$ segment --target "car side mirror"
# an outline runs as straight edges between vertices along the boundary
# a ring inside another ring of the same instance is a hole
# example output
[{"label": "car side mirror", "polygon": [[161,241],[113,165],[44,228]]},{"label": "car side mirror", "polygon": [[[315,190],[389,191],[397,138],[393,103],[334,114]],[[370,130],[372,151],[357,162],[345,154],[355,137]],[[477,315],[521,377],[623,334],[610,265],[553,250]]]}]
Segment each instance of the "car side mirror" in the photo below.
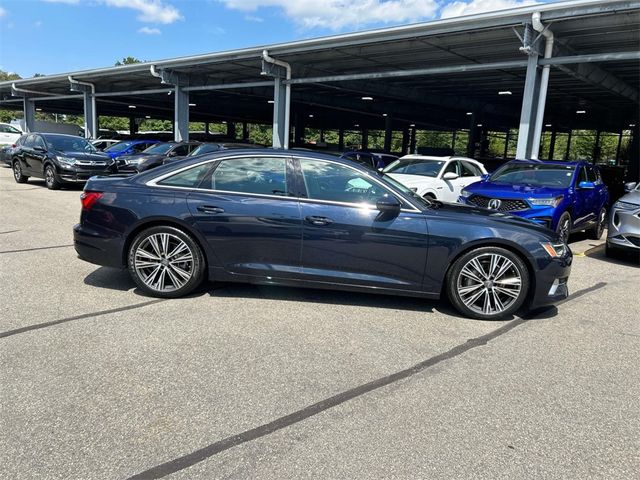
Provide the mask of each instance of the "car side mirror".
[{"label": "car side mirror", "polygon": [[392,214],[396,215],[400,212],[401,204],[399,200],[394,196],[389,194],[385,194],[385,195],[379,198],[376,203],[376,208],[383,214]]},{"label": "car side mirror", "polygon": [[458,178],[459,177],[458,174],[457,174],[453,172],[447,172],[443,175],[443,179],[446,180],[454,180]]},{"label": "car side mirror", "polygon": [[489,180],[490,176],[490,174],[483,174],[481,177],[481,181],[483,181],[484,182]]},{"label": "car side mirror", "polygon": [[628,182],[624,184],[624,189],[625,193],[626,193],[630,192],[636,188],[637,184],[637,182]]},{"label": "car side mirror", "polygon": [[581,189],[593,189],[595,188],[595,184],[593,182],[583,181],[578,184],[578,188]]}]

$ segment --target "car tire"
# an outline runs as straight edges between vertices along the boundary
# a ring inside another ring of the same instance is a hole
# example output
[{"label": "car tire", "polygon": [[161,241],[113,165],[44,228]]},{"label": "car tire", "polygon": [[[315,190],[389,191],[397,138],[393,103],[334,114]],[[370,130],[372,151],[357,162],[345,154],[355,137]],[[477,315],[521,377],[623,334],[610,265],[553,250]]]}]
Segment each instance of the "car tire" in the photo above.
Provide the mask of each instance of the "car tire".
[{"label": "car tire", "polygon": [[598,215],[598,220],[596,225],[592,229],[588,230],[588,234],[589,238],[595,240],[599,240],[602,236],[604,229],[606,225],[606,210],[603,206]]},{"label": "car tire", "polygon": [[47,164],[44,169],[45,184],[48,189],[52,190],[56,190],[60,189],[62,185],[55,171],[55,169],[52,164]]},{"label": "car tire", "polygon": [[205,260],[201,248],[191,236],[179,229],[168,226],[156,226],[144,230],[137,235],[129,248],[127,264],[130,274],[137,286],[146,293],[154,297],[167,298],[176,298],[189,294],[203,282],[205,268]]},{"label": "car tire", "polygon": [[422,197],[428,200],[433,201],[437,200],[437,197],[432,193],[427,193]]},{"label": "car tire", "polygon": [[556,231],[560,236],[564,243],[568,243],[569,237],[571,233],[572,224],[572,220],[571,216],[568,212],[564,212],[561,216],[558,222],[556,227]]},{"label": "car tire", "polygon": [[18,183],[27,183],[29,177],[23,174],[22,169],[22,168],[19,161],[15,160],[12,165],[14,180]]},{"label": "car tire", "polygon": [[476,248],[464,254],[455,261],[449,270],[446,281],[447,294],[453,306],[466,317],[484,320],[496,320],[508,318],[522,306],[529,294],[530,282],[528,269],[523,260],[516,254],[506,249],[492,246]]}]

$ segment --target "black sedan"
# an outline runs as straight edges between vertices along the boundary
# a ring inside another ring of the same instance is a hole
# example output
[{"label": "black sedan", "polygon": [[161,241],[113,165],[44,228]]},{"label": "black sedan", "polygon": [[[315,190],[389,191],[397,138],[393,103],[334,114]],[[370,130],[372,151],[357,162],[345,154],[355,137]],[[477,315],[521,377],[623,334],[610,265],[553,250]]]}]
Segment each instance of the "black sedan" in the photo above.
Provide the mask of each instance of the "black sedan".
[{"label": "black sedan", "polygon": [[12,155],[12,163],[14,178],[17,183],[26,183],[30,177],[43,178],[48,189],[58,189],[66,184],[79,183],[85,182],[89,177],[100,174],[112,174],[112,161],[108,155],[101,153],[89,142],[81,137],[70,135],[42,133],[32,133],[21,136],[18,140]]},{"label": "black sedan", "polygon": [[534,307],[566,299],[572,254],[555,232],[519,218],[476,207],[430,201],[420,197],[387,176],[347,160],[311,152],[248,149],[228,150],[199,156],[125,178],[93,177],[84,188],[80,223],[74,227],[74,245],[81,259],[97,264],[128,269],[139,288],[152,296],[179,297],[189,293],[204,280],[247,282],[351,290],[437,299],[443,292],[463,315],[483,319],[508,317],[523,306]]},{"label": "black sedan", "polygon": [[201,142],[162,142],[151,146],[140,153],[122,156],[117,158],[116,165],[118,173],[138,173],[164,164],[174,160],[180,159],[186,156],[199,146]]}]

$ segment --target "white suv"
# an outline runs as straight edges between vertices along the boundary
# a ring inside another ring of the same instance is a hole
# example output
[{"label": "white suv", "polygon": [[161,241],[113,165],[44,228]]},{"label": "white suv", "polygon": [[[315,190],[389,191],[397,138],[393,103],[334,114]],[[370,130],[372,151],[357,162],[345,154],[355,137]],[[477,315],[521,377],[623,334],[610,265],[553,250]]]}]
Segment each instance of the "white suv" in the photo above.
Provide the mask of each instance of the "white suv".
[{"label": "white suv", "polygon": [[5,123],[0,123],[0,145],[11,145],[15,144],[17,140],[22,134],[20,130],[13,126],[9,124]]},{"label": "white suv", "polygon": [[393,162],[384,168],[383,172],[414,191],[421,196],[453,203],[457,202],[461,191],[465,186],[481,180],[481,176],[487,174],[483,164],[475,160],[463,157],[443,157],[416,155],[406,155]]}]

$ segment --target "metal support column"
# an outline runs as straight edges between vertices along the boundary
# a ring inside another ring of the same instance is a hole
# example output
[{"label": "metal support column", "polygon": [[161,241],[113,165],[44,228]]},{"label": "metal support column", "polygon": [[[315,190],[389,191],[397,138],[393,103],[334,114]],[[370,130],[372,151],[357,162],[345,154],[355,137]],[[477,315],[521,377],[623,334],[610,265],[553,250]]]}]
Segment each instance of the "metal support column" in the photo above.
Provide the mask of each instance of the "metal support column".
[{"label": "metal support column", "polygon": [[233,122],[229,121],[227,121],[227,137],[234,139],[236,138],[236,130],[235,125]]},{"label": "metal support column", "polygon": [[209,135],[210,131],[210,125],[208,121],[206,122],[205,123],[205,134],[208,135]]},{"label": "metal support column", "polygon": [[338,149],[341,151],[343,151],[345,147],[344,144],[344,129],[342,128],[340,128],[338,134]]},{"label": "metal support column", "polygon": [[363,128],[362,130],[362,134],[361,149],[363,150],[367,150],[369,141],[368,140],[368,130],[367,128]]},{"label": "metal support column", "polygon": [[455,152],[455,147],[457,135],[457,130],[453,130],[452,135],[451,146],[451,150]]},{"label": "metal support column", "polygon": [[31,132],[35,131],[35,102],[26,95],[23,97],[24,127],[24,132]]},{"label": "metal support column", "polygon": [[600,158],[601,152],[600,142],[601,136],[601,132],[598,128],[598,130],[596,130],[596,136],[592,157],[592,164],[596,164]]},{"label": "metal support column", "polygon": [[295,119],[295,124],[294,143],[299,146],[305,144],[305,115],[303,111],[300,110],[296,112]]},{"label": "metal support column", "polygon": [[505,143],[503,155],[503,159],[506,160],[508,156],[509,145],[510,137],[510,129],[507,129],[505,137]]},{"label": "metal support column", "polygon": [[285,148],[286,143],[288,147],[288,132],[285,132],[285,119],[287,106],[286,103],[286,88],[282,78],[275,77],[274,91],[273,118],[273,133],[272,140],[273,148]]},{"label": "metal support column", "polygon": [[417,131],[415,126],[411,128],[410,138],[409,153],[412,154],[416,152],[417,137],[416,133]]},{"label": "metal support column", "polygon": [[138,130],[138,126],[136,122],[136,118],[132,116],[133,117],[129,117],[129,129],[130,135],[136,134]]},{"label": "metal support column", "polygon": [[570,151],[572,136],[572,130],[569,130],[567,140],[567,144],[565,153],[564,158],[565,161],[569,159]]},{"label": "metal support column", "polygon": [[470,120],[469,133],[467,145],[467,157],[474,158],[475,154],[475,148],[477,135],[476,118],[475,113],[470,116]]},{"label": "metal support column", "polygon": [[551,134],[550,144],[549,149],[548,157],[549,161],[554,159],[555,149],[555,145],[556,141],[557,131],[555,127],[553,127]]},{"label": "metal support column", "polygon": [[189,92],[184,90],[183,88],[176,84],[174,91],[174,140],[178,142],[183,141],[189,141]]},{"label": "metal support column", "polygon": [[393,124],[392,117],[389,113],[385,118],[385,126],[384,147],[384,151],[389,154],[391,150],[392,136],[393,132],[392,125]]},{"label": "metal support column", "polygon": [[516,158],[521,159],[530,159],[534,150],[534,144],[540,142],[540,138],[535,139],[535,128],[539,98],[541,79],[541,70],[538,65],[539,57],[539,52],[537,48],[531,44],[533,34],[531,24],[525,25],[524,45],[528,55],[527,67],[520,120]]},{"label": "metal support column", "polygon": [[249,139],[249,135],[248,126],[247,122],[243,122],[242,125],[242,138],[245,142],[246,141]]},{"label": "metal support column", "polygon": [[80,92],[83,94],[84,114],[84,137],[94,139],[98,137],[97,112],[95,96],[95,86],[89,83],[76,80],[69,76],[70,86],[70,90],[76,92]]},{"label": "metal support column", "polygon": [[408,152],[410,141],[410,131],[409,129],[405,127],[402,131],[402,145],[401,154],[405,156]]},{"label": "metal support column", "polygon": [[615,164],[616,166],[619,165],[619,160],[624,130],[620,130],[616,149]]}]

